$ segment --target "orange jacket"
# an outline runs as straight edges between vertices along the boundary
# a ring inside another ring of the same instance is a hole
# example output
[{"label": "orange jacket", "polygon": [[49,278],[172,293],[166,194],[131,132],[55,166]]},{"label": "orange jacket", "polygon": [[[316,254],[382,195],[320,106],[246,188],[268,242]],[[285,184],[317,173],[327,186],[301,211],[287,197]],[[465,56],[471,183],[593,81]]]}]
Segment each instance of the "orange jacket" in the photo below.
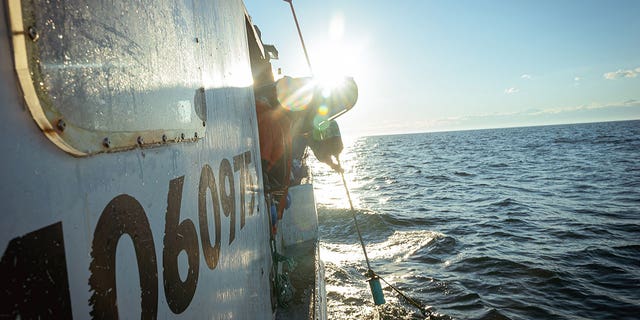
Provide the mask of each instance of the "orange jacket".
[{"label": "orange jacket", "polygon": [[279,182],[284,184],[289,180],[284,177],[288,178],[288,171],[290,171],[291,161],[292,138],[290,132],[291,122],[283,110],[271,108],[268,103],[258,100],[256,100],[256,108],[258,123],[261,157],[267,164],[266,173],[279,173],[275,177]]},{"label": "orange jacket", "polygon": [[292,148],[291,121],[283,109],[279,108],[274,109],[267,103],[257,100],[256,107],[259,133],[261,158],[266,165],[263,169],[271,179],[275,179],[285,191],[283,196],[279,199],[278,216],[281,220],[286,202],[286,196],[290,180],[290,176],[292,161]]}]

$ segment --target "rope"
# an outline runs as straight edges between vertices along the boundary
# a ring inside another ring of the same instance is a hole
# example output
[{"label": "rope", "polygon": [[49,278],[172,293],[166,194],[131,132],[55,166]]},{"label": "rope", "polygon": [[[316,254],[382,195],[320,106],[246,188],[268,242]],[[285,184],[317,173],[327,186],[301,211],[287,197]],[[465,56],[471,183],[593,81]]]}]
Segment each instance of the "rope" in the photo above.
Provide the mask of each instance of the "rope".
[{"label": "rope", "polygon": [[[359,239],[365,258],[368,270],[366,276],[372,277],[376,276],[382,280],[390,287],[394,290],[408,302],[415,307],[421,312],[423,316],[427,317],[431,315],[431,311],[430,311],[423,307],[416,301],[405,294],[399,289],[391,284],[378,274],[374,272],[371,268],[365,245],[359,228],[349,190],[347,186],[346,181],[343,169],[340,172],[343,184],[345,188],[347,196],[349,202],[352,215]],[[337,162],[339,167],[341,167],[340,161],[338,157],[336,157]]]},{"label": "rope", "polygon": [[382,277],[380,275],[376,274],[376,276],[382,280],[390,287],[394,290],[408,302],[421,311],[422,315],[426,317],[430,316],[432,312],[428,310],[423,307],[417,302],[413,299],[404,294],[403,292],[388,282]]},{"label": "rope", "polygon": [[292,2],[292,0],[284,0],[284,1],[289,3],[294,19],[297,29],[301,42],[302,46],[309,69],[311,73],[312,74],[314,73],[313,72],[309,57],[307,51],[306,47],[300,28],[296,14]]},{"label": "rope", "polygon": [[[372,271],[364,242],[357,221],[353,204],[350,195],[349,189],[348,189],[344,175],[344,170],[340,170],[340,172],[343,183],[348,199],[352,215],[357,232],[360,243],[364,254],[368,270],[372,273]],[[337,163],[340,168],[341,166],[340,161],[338,157],[336,157]]]},{"label": "rope", "polygon": [[[399,289],[392,285],[383,278],[374,272],[371,268],[369,259],[367,254],[366,249],[356,217],[355,211],[346,181],[343,170],[340,171],[342,180],[349,202],[352,215],[358,236],[365,258],[368,270],[366,275],[375,276],[381,279],[411,304],[420,310],[424,317],[428,316],[432,313],[421,306],[421,305],[411,298],[402,293]],[[291,0],[283,0],[289,3],[301,42],[305,57],[310,71],[313,75],[312,65],[311,64],[297,18],[294,7]],[[339,157],[336,156],[338,166],[341,167]]]}]

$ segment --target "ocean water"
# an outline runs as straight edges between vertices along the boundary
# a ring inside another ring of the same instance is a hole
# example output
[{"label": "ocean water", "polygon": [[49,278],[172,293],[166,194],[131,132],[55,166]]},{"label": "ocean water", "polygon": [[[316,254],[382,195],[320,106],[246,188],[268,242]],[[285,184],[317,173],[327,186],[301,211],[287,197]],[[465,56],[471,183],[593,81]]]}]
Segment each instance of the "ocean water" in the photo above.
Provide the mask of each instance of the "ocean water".
[{"label": "ocean water", "polygon": [[329,319],[640,319],[640,121],[617,122],[365,137],[348,142],[342,157],[343,166],[373,270],[429,310],[430,316],[426,317],[383,283],[386,305],[375,308],[364,274],[366,266],[340,176],[321,163],[312,163],[320,224],[321,256],[326,266]]}]

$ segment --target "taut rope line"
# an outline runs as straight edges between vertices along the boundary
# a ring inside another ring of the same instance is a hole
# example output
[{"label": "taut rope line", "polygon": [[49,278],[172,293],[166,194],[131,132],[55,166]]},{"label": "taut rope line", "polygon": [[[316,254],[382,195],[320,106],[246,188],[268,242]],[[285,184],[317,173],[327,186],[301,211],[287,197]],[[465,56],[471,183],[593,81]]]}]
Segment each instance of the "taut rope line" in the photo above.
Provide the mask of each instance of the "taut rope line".
[{"label": "taut rope line", "polygon": [[[358,223],[356,218],[355,211],[351,198],[349,190],[346,183],[343,170],[340,171],[342,180],[349,202],[352,215],[357,232],[358,236],[365,258],[368,270],[368,272],[373,272],[371,268],[365,245],[360,231]],[[341,167],[339,158],[336,158],[339,167]]]},{"label": "taut rope line", "polygon": [[[366,249],[356,217],[355,211],[347,184],[344,175],[344,170],[341,170],[340,173],[350,206],[351,211],[354,222],[358,236],[365,258],[368,270],[366,276],[373,278],[378,278],[382,280],[408,302],[415,307],[420,310],[424,317],[428,317],[431,313],[431,311],[421,306],[418,302],[404,294],[401,290],[392,285],[387,281],[372,270],[370,264]],[[339,167],[341,168],[340,160],[337,156],[336,159]]]},{"label": "taut rope line", "polygon": [[313,72],[309,57],[307,51],[305,43],[303,37],[294,8],[293,3],[292,5],[292,0],[284,0],[284,1],[289,3],[294,19],[300,39],[307,63],[310,71],[313,76]]}]

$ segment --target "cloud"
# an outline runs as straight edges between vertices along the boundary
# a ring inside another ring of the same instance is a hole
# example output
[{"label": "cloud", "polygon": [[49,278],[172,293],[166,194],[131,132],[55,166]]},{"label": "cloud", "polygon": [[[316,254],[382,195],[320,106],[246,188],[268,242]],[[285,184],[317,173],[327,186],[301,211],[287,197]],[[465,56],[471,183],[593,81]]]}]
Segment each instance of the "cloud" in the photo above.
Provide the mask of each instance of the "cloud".
[{"label": "cloud", "polygon": [[532,77],[531,75],[527,74],[522,74],[521,77],[523,79],[531,79]]},{"label": "cloud", "polygon": [[469,115],[453,117],[406,120],[392,120],[388,119],[372,122],[365,122],[365,127],[358,127],[357,123],[352,126],[343,125],[346,132],[342,132],[343,136],[362,136],[392,134],[415,132],[464,130],[488,128],[515,127],[559,124],[591,122],[614,121],[640,119],[640,99],[629,99],[625,101],[606,103],[595,102],[581,105],[568,105],[551,108],[533,108],[525,110],[500,113],[493,113]]},{"label": "cloud", "polygon": [[519,89],[514,87],[511,87],[504,90],[505,95],[506,94],[513,94],[519,92]]},{"label": "cloud", "polygon": [[640,72],[640,67],[638,67],[634,69],[624,70],[620,69],[616,71],[612,72],[608,72],[603,75],[604,78],[609,80],[613,80],[621,78],[635,78]]},{"label": "cloud", "polygon": [[550,114],[554,114],[570,112],[578,111],[591,110],[619,108],[631,107],[636,108],[640,108],[640,101],[634,99],[630,99],[623,102],[610,103],[604,104],[599,103],[595,103],[580,105],[565,107],[553,108],[541,110],[537,110],[536,112],[525,112],[522,114],[533,115]]},{"label": "cloud", "polygon": [[590,122],[612,121],[636,119],[640,119],[640,100],[634,99],[630,99],[622,102],[604,103],[600,103],[594,102],[589,104],[569,106],[560,106],[555,108],[535,109],[531,109],[514,112],[473,115],[460,118],[457,121],[450,123],[448,129],[452,130],[486,128],[527,126],[551,124]]},{"label": "cloud", "polygon": [[581,83],[581,81],[583,78],[579,76],[575,76],[573,80],[574,80],[573,85],[576,88],[580,87]]}]

